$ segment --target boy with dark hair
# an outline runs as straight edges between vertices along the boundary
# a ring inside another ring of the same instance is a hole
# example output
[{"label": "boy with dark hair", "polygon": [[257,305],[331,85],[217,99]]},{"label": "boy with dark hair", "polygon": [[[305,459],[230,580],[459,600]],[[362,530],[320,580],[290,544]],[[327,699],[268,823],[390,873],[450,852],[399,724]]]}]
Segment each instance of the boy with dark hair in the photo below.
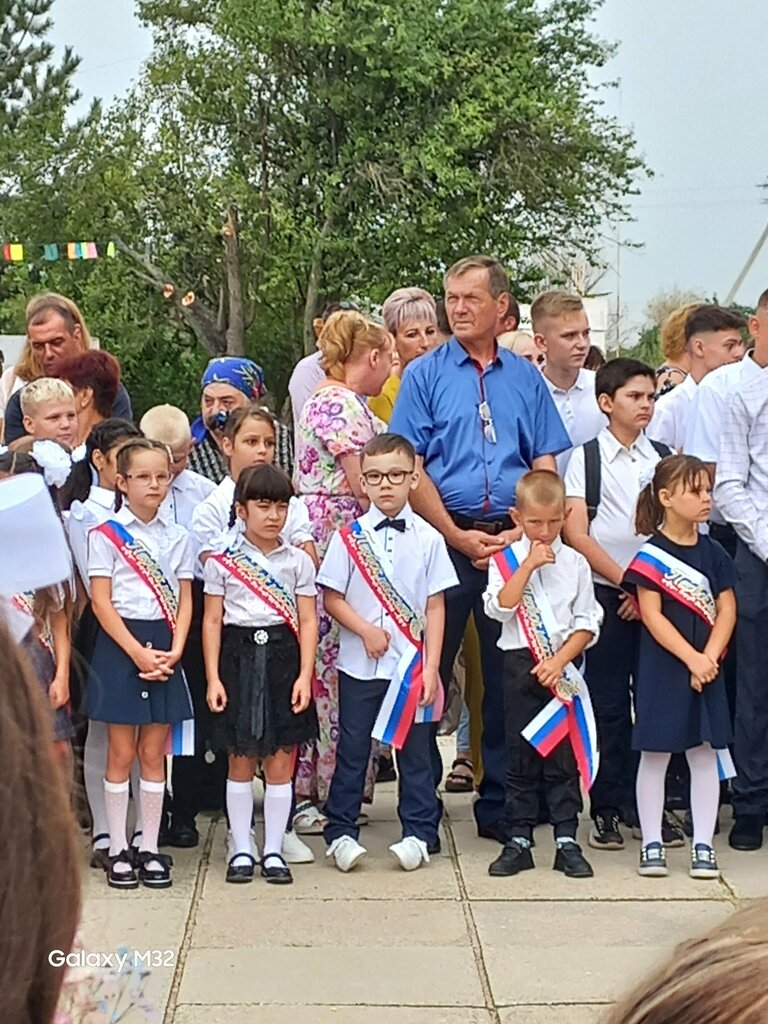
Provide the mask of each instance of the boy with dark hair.
[{"label": "boy with dark hair", "polygon": [[325,809],[327,854],[342,872],[350,871],[368,852],[358,843],[358,823],[372,736],[397,748],[400,785],[398,809],[403,838],[389,849],[403,870],[414,870],[429,861],[429,852],[438,849],[437,829],[440,816],[431,763],[430,729],[420,722],[438,721],[442,687],[439,670],[445,618],[444,591],[458,582],[442,536],[409,507],[408,494],[419,484],[414,445],[399,435],[388,433],[373,438],[361,451],[361,487],[370,500],[370,510],[334,535],[316,579],[325,591],[325,608],[340,624],[339,677],[339,737],[335,771]]},{"label": "boy with dark hair", "polygon": [[[635,534],[635,508],[639,494],[652,477],[656,464],[670,449],[650,442],[644,433],[654,410],[655,370],[636,359],[620,358],[609,361],[596,372],[596,394],[599,407],[608,419],[608,426],[592,441],[574,450],[565,478],[569,517],[563,530],[566,541],[586,558],[592,570],[596,596],[605,614],[599,641],[586,654],[586,676],[594,707],[601,752],[600,767],[590,794],[593,829],[588,840],[592,848],[614,850],[624,847],[619,821],[633,809],[635,762],[631,748],[631,680],[635,675],[641,626],[634,601],[620,586],[627,566],[647,538]],[[673,835],[668,821],[664,841],[684,842],[681,832]]]}]

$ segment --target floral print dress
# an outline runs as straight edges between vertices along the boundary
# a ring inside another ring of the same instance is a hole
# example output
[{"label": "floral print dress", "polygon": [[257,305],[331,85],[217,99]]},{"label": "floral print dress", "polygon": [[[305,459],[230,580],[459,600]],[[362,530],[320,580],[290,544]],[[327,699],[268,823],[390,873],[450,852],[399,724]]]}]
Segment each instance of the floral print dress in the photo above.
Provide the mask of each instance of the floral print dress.
[{"label": "floral print dress", "polygon": [[[296,476],[297,488],[308,509],[314,539],[320,559],[324,557],[332,533],[362,515],[363,509],[353,493],[341,463],[342,456],[358,453],[374,435],[385,430],[387,426],[370,411],[364,398],[343,385],[330,384],[317,390],[305,404],[299,421],[296,442]],[[327,798],[334,770],[338,733],[338,682],[337,663],[339,647],[339,627],[325,612],[321,593],[317,601],[319,632],[314,696],[319,724],[319,738],[300,750],[296,781],[297,799],[311,799],[322,804]],[[374,772],[371,763],[366,779],[366,800],[372,799]]]}]

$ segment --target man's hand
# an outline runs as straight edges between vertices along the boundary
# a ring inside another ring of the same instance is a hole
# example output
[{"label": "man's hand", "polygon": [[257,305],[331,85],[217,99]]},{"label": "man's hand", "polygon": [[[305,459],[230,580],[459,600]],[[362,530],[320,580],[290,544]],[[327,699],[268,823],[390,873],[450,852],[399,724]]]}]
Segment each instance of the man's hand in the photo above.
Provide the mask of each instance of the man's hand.
[{"label": "man's hand", "polygon": [[556,657],[551,658],[543,659],[532,668],[531,674],[535,676],[540,684],[545,687],[550,689],[554,689],[562,676],[563,665]]},{"label": "man's hand", "polygon": [[366,652],[369,658],[378,659],[384,656],[388,650],[391,637],[389,633],[380,627],[371,625],[361,637],[363,641]]},{"label": "man's hand", "polygon": [[547,564],[555,564],[556,558],[551,546],[541,541],[536,540],[532,542],[530,550],[525,561],[532,570],[536,570]]},{"label": "man's hand", "polygon": [[501,535],[493,536],[478,530],[457,530],[454,536],[450,537],[449,544],[467,556],[473,562],[485,562],[485,568],[492,554],[507,546]]}]

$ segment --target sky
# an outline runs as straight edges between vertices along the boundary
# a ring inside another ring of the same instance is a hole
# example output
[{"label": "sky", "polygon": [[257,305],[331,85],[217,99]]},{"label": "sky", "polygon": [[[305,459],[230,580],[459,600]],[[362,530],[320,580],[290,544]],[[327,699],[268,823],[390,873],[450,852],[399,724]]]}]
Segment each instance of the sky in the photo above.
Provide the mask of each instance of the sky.
[{"label": "sky", "polygon": [[[760,185],[768,179],[768,149],[764,124],[768,69],[765,53],[768,5],[764,0],[606,0],[594,23],[597,35],[619,46],[602,78],[620,82],[617,90],[604,93],[606,111],[634,130],[637,146],[655,176],[640,182],[641,193],[631,203],[632,222],[621,227],[619,237],[641,247],[608,245],[605,254],[609,269],[598,290],[612,293],[611,305],[619,304],[625,329],[643,323],[646,302],[660,292],[681,289],[724,300],[767,222],[768,212]],[[54,0],[52,41],[59,47],[69,44],[83,60],[74,80],[86,101],[99,96],[106,102],[130,88],[151,48],[151,37],[134,16],[134,0]],[[768,284],[768,243],[736,295],[736,301],[751,306]]]}]

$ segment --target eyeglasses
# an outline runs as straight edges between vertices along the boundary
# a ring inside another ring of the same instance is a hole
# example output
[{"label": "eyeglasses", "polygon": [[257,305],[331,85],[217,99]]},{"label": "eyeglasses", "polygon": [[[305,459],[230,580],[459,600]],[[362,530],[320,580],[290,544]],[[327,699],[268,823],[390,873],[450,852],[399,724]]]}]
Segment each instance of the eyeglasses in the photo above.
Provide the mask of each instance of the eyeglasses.
[{"label": "eyeglasses", "polygon": [[489,404],[486,400],[482,400],[478,407],[483,426],[483,434],[486,441],[491,444],[497,444],[497,436]]},{"label": "eyeglasses", "polygon": [[412,476],[413,472],[400,469],[396,469],[387,472],[383,472],[376,470],[371,470],[362,473],[363,478],[367,484],[375,487],[381,484],[385,478],[392,486],[398,486],[402,484],[408,476]]},{"label": "eyeglasses", "polygon": [[171,475],[168,471],[155,474],[144,472],[133,474],[126,474],[126,479],[135,479],[139,484],[146,485],[151,484],[153,480],[161,484],[168,484],[171,479]]}]

